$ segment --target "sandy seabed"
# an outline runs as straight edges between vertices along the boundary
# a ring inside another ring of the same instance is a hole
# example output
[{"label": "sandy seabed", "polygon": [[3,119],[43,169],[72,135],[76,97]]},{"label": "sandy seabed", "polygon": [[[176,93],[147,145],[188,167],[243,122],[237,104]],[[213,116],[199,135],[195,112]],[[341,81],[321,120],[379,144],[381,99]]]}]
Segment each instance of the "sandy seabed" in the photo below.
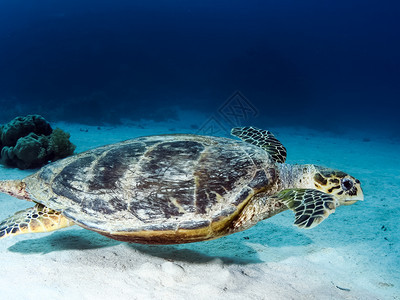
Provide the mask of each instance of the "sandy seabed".
[{"label": "sandy seabed", "polygon": [[[151,246],[118,242],[76,226],[50,233],[21,235],[0,240],[0,299],[7,299],[244,299],[400,299],[400,140],[363,133],[330,134],[301,128],[266,128],[273,132],[288,150],[288,163],[313,163],[343,170],[361,180],[366,200],[347,207],[340,207],[324,222],[312,230],[302,230],[293,226],[293,213],[288,211],[261,222],[249,230],[212,241],[183,245]],[[99,127],[65,123],[53,124],[71,133],[71,141],[77,145],[77,153],[94,147],[144,135],[165,133],[194,132],[190,127],[177,128],[174,124],[149,123],[112,127],[103,126]],[[4,195],[0,195],[0,218],[3,219],[17,211],[27,208],[32,204]],[[14,179],[24,177],[33,172],[7,168],[0,166],[0,179]]]}]

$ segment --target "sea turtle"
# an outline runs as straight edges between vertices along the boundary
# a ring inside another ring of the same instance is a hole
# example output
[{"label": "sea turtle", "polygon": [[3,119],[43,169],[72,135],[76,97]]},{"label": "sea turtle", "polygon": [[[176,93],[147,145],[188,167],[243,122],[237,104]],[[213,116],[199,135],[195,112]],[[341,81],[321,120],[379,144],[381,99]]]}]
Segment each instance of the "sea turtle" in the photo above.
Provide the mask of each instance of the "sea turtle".
[{"label": "sea turtle", "polygon": [[50,164],[22,180],[0,181],[0,190],[18,198],[33,201],[35,206],[19,212],[0,223],[0,238],[25,233],[48,232],[75,224],[113,239],[138,243],[157,244],[177,244],[209,240],[247,229],[259,222],[289,208],[295,212],[295,225],[302,228],[311,228],[319,224],[340,205],[347,205],[363,199],[360,181],[343,172],[314,165],[285,165],[286,150],[271,132],[251,127],[232,128],[232,134],[242,141],[227,138],[185,134],[175,134],[141,137],[87,151]]}]

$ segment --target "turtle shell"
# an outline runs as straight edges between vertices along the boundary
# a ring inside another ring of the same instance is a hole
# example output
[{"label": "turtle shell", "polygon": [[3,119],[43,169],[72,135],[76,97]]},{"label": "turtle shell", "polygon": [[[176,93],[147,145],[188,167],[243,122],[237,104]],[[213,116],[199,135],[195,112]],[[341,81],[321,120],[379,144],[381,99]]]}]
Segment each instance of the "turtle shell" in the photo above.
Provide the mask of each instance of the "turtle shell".
[{"label": "turtle shell", "polygon": [[33,200],[60,212],[81,226],[118,240],[155,244],[184,243],[210,239],[225,235],[230,224],[255,193],[268,190],[276,181],[275,164],[266,151],[251,144],[226,138],[179,134],[142,137],[90,150],[46,166],[34,174],[24,179],[28,192]]}]

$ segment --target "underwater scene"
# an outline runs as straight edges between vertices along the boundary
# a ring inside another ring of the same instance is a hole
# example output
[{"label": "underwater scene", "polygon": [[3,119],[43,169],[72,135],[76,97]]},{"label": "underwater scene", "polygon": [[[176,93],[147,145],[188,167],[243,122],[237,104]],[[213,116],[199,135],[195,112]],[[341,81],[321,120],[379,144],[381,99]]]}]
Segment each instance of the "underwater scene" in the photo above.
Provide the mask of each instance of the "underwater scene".
[{"label": "underwater scene", "polygon": [[400,299],[400,18],[400,3],[393,1],[261,1],[257,0],[183,1],[109,1],[16,1],[0,1],[0,253],[0,299],[291,299]]}]

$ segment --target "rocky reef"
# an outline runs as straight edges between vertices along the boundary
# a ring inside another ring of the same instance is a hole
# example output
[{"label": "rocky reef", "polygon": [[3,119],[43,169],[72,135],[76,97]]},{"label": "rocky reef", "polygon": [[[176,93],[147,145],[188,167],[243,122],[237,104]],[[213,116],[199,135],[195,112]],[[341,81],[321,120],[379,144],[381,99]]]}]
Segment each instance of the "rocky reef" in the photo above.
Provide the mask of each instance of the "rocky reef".
[{"label": "rocky reef", "polygon": [[8,123],[0,126],[0,147],[1,151],[0,158],[0,163],[12,167],[17,167],[21,169],[38,168],[52,161],[63,158],[73,154],[76,146],[69,141],[70,135],[59,128],[53,130],[48,122],[41,115],[30,115],[23,117],[17,117]]}]

